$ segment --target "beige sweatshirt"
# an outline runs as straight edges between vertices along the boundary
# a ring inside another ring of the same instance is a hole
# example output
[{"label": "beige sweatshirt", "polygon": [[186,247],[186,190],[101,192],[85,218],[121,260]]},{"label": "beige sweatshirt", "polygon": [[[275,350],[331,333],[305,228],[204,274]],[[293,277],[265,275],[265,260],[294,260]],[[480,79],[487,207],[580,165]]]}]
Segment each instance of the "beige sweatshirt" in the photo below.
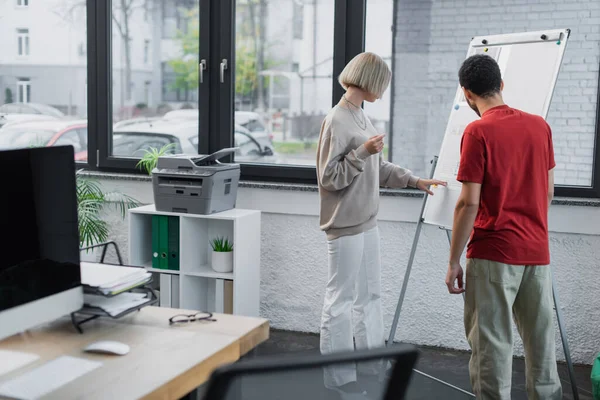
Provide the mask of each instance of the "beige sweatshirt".
[{"label": "beige sweatshirt", "polygon": [[357,125],[350,110],[337,104],[328,114],[322,124],[319,141],[316,164],[320,198],[320,228],[326,232],[329,241],[340,237],[362,233],[376,226],[376,218],[379,207],[379,186],[395,188],[415,187],[419,179],[408,170],[384,160],[382,153],[371,155],[364,146],[369,137],[379,134],[367,118],[367,127],[364,131]]}]

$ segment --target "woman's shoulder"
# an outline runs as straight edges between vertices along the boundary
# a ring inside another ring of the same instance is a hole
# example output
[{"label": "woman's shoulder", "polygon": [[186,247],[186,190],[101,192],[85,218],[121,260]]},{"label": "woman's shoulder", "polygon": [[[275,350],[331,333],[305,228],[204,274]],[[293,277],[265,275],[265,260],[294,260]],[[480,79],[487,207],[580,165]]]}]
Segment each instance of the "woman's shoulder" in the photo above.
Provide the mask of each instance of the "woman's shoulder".
[{"label": "woman's shoulder", "polygon": [[331,109],[325,117],[324,122],[325,125],[332,126],[330,125],[337,126],[343,124],[345,124],[348,118],[347,114],[349,111],[338,105],[337,105]]}]

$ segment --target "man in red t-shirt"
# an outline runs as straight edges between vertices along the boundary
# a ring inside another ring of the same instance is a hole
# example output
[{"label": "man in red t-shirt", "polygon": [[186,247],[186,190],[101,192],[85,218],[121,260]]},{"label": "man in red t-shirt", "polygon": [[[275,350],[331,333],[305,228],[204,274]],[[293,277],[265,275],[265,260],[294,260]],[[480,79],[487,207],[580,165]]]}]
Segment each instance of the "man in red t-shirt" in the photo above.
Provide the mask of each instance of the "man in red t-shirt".
[{"label": "man in red t-shirt", "polygon": [[[451,251],[446,281],[450,293],[465,293],[464,325],[471,349],[470,374],[473,389],[478,399],[510,399],[511,387],[513,338],[511,322],[513,318],[524,342],[528,399],[562,399],[562,390],[556,367],[552,290],[552,282],[549,265],[548,210],[553,194],[555,162],[550,128],[542,117],[525,113],[505,105],[502,98],[503,81],[497,62],[487,55],[475,55],[467,59],[460,68],[459,78],[467,103],[481,118],[467,126],[462,138],[460,164],[457,180],[464,184],[455,210]],[[459,260],[468,240],[466,285],[463,284],[463,271]]]}]

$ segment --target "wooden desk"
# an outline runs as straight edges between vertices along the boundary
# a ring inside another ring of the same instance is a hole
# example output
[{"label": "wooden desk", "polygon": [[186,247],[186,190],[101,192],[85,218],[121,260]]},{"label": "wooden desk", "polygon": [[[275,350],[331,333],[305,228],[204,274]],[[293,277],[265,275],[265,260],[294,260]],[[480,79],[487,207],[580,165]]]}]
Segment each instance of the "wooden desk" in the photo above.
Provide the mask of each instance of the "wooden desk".
[{"label": "wooden desk", "polygon": [[[26,371],[62,355],[69,355],[103,362],[102,366],[47,395],[44,399],[152,399],[178,399],[206,382],[213,370],[220,365],[233,362],[268,338],[269,334],[268,321],[264,319],[215,314],[216,322],[195,322],[179,326],[169,326],[168,319],[175,314],[193,312],[166,308],[148,307],[138,312],[119,320],[101,318],[83,325],[84,334],[77,333],[69,319],[62,319],[53,323],[1,341],[0,349],[39,354],[40,360],[0,377],[0,383],[19,375]],[[129,345],[131,349],[126,356],[116,356],[85,353],[83,349],[86,345],[99,340],[115,340]]]}]

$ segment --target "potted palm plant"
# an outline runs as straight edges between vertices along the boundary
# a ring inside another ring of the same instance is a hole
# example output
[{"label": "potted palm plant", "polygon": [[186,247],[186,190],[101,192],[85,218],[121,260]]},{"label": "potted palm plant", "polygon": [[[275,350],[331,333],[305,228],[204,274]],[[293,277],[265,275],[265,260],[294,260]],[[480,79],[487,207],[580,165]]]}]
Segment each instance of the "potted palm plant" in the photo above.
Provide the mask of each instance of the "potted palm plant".
[{"label": "potted palm plant", "polygon": [[211,241],[212,253],[212,269],[217,272],[222,273],[228,273],[233,271],[233,244],[227,238],[221,237],[217,237]]},{"label": "potted palm plant", "polygon": [[[128,209],[139,206],[139,204],[136,200],[126,195],[116,192],[104,192],[98,183],[81,175],[82,170],[78,170],[76,177],[76,186],[80,247],[83,248],[106,242],[109,234],[109,227],[107,222],[103,218],[102,212],[111,207],[120,211],[122,220],[124,219]],[[82,250],[81,255],[81,261],[97,261],[98,249]]]},{"label": "potted palm plant", "polygon": [[155,148],[145,149],[142,157],[136,166],[141,169],[145,171],[149,175],[151,175],[153,170],[156,166],[158,161],[158,158],[172,153],[172,151],[175,147],[175,143],[171,143],[164,146],[159,149]]}]

